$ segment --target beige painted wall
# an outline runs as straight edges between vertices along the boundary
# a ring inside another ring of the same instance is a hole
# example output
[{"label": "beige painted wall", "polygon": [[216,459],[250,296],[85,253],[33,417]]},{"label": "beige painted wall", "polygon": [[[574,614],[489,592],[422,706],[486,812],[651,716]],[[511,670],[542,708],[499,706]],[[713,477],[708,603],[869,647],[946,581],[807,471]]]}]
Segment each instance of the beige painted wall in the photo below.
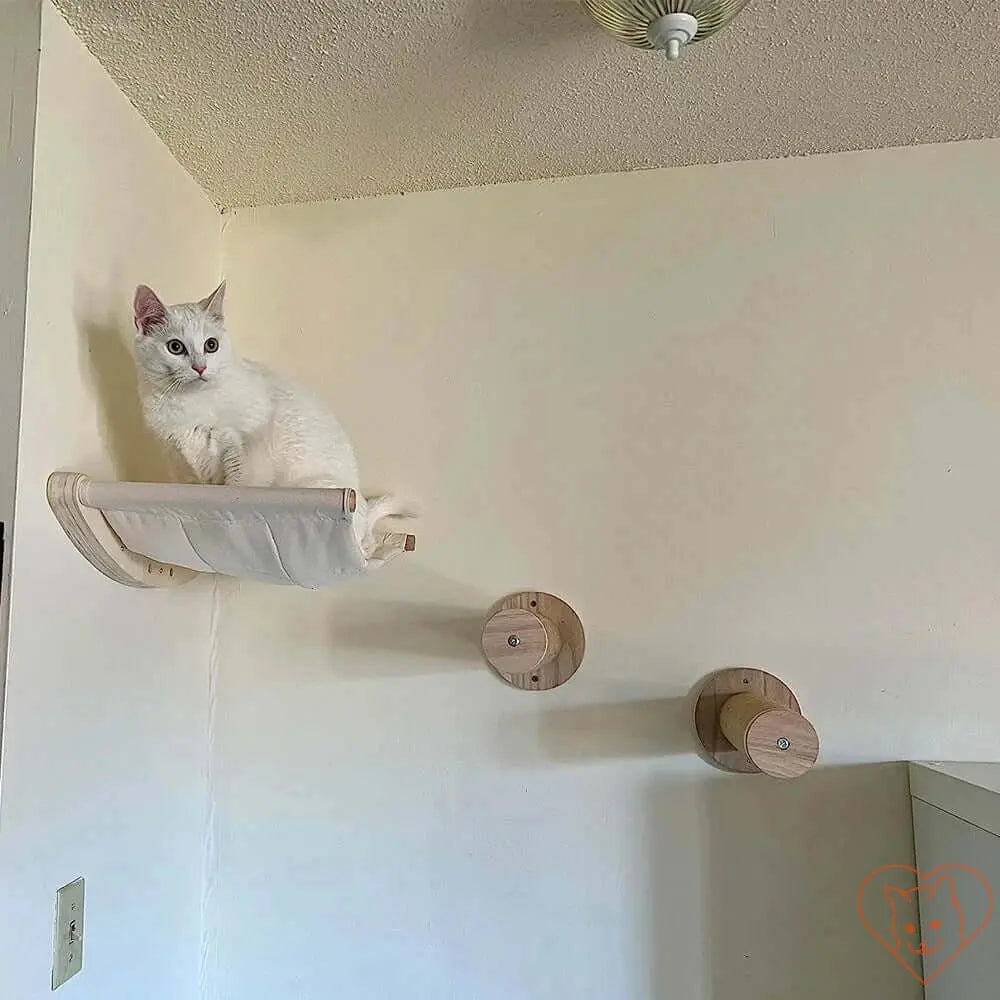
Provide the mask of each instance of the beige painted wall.
[{"label": "beige painted wall", "polygon": [[[301,594],[246,585],[224,605],[217,754],[221,996],[272,996],[492,1000],[711,998],[902,1000],[918,988],[859,926],[854,895],[868,870],[912,857],[903,769],[874,762],[934,757],[995,759],[999,753],[995,523],[1000,392],[997,386],[1000,232],[1000,142],[631,174],[343,203],[242,211],[230,218],[225,241],[233,333],[247,352],[320,388],[353,432],[367,483],[398,488],[423,507],[416,555],[340,593]],[[823,738],[823,768],[793,784],[719,777],[693,756],[682,699],[704,672],[732,663],[763,664],[791,682]],[[484,608],[517,587],[548,588],[573,602],[589,630],[586,665],[567,687],[544,697],[519,694],[498,684],[477,659],[476,637]]]},{"label": "beige painted wall", "polygon": [[[219,270],[219,217],[50,8],[44,7],[0,826],[0,997],[48,997],[53,891],[80,873],[88,877],[87,971],[65,989],[67,997],[168,1000],[197,996],[200,947],[205,946],[205,997],[508,1000],[698,998],[912,1000],[917,986],[859,927],[853,902],[868,870],[912,857],[904,771],[886,760],[998,757],[996,645],[993,449],[1000,408],[995,381],[1000,144],[986,143],[608,177],[236,213],[225,232],[233,333],[249,353],[317,385],[351,428],[369,484],[398,488],[422,506],[419,552],[371,579],[325,594],[237,584],[223,587],[216,745],[206,788],[212,589],[144,594],[103,582],[65,541],[44,503],[44,479],[54,467],[136,479],[160,474],[140,425],[127,346],[131,289],[145,279],[173,300],[209,290]],[[824,740],[823,768],[790,784],[717,776],[693,756],[682,698],[706,670],[744,661],[766,665],[793,684]],[[475,642],[485,607],[520,586],[551,588],[574,602],[589,630],[585,668],[565,689],[537,698],[504,689],[480,663]],[[202,881],[208,792],[216,806],[207,883]]]},{"label": "beige painted wall", "polygon": [[129,354],[132,291],[139,280],[153,282],[169,297],[212,286],[219,269],[220,217],[48,3],[43,12],[7,686],[0,815],[0,996],[14,1000],[49,997],[55,889],[81,874],[87,878],[85,970],[58,994],[86,1000],[120,997],[169,1000],[197,995],[206,791],[210,587],[196,585],[175,594],[138,592],[112,584],[91,570],[63,536],[45,502],[45,479],[53,469],[76,469],[96,475],[135,476],[155,471],[148,442],[142,437]]},{"label": "beige painted wall", "polygon": [[0,686],[0,729],[2,733],[3,685],[6,664],[13,520],[15,497],[27,285],[28,256],[41,11],[41,0],[6,0],[0,4],[0,398],[0,521],[5,541],[0,567]]}]

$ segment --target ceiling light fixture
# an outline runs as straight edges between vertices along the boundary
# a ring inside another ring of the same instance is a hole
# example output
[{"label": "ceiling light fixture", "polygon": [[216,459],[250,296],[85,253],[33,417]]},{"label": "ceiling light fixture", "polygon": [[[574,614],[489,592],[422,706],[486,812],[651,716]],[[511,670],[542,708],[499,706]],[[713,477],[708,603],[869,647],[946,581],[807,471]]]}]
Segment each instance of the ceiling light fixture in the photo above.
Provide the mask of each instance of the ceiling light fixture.
[{"label": "ceiling light fixture", "polygon": [[730,23],[750,0],[582,0],[583,7],[598,24],[619,40],[634,47],[665,51],[668,60],[678,60],[683,48],[689,43],[702,40],[716,33]]}]

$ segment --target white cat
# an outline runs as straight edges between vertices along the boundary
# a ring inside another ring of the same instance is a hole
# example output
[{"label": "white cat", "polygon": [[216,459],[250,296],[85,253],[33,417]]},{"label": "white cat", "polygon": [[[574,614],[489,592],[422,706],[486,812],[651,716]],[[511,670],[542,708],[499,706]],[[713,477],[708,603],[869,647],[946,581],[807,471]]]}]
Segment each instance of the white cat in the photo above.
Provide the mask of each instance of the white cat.
[{"label": "white cat", "polygon": [[237,486],[354,488],[358,493],[357,534],[366,558],[373,554],[375,524],[384,517],[402,513],[391,496],[368,501],[360,492],[357,462],[347,434],[327,408],[304,388],[256,363],[235,354],[224,325],[225,281],[211,295],[198,302],[166,306],[148,286],[139,285],[134,295],[135,354],[141,402],[147,424],[175,460],[180,459],[195,482]]}]

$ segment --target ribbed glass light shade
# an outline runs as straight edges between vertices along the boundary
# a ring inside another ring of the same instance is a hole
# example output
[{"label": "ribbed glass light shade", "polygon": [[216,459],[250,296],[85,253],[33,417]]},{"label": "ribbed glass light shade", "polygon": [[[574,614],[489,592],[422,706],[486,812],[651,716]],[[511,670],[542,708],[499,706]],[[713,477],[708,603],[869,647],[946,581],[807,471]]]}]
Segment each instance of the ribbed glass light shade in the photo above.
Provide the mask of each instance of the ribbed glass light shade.
[{"label": "ribbed glass light shade", "polygon": [[699,41],[719,31],[738,15],[750,0],[582,0],[583,7],[599,24],[619,40],[632,46],[650,49],[655,48],[648,36],[649,26],[659,18],[669,13],[686,13],[696,17],[698,24],[698,29],[692,41]]}]

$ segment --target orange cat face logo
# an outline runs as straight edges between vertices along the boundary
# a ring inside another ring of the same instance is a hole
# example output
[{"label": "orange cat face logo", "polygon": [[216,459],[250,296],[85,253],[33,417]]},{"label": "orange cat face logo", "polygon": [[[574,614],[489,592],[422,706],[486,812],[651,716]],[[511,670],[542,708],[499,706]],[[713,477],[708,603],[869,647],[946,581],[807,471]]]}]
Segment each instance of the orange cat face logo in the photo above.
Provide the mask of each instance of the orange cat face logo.
[{"label": "orange cat face logo", "polygon": [[[910,866],[892,865],[875,870],[865,880],[858,894],[858,912],[864,926],[906,969],[925,985],[943,971],[985,927],[992,915],[993,899],[990,887],[978,872],[961,865],[941,866],[924,876]],[[869,916],[884,930],[881,934],[872,927]],[[882,900],[879,904],[877,890],[880,885]]]},{"label": "orange cat face logo", "polygon": [[[945,941],[950,945],[945,952],[954,951],[957,946],[964,946],[965,940],[963,914],[955,893],[954,880],[950,875],[943,875],[930,885],[918,885],[911,889],[904,890],[891,886],[885,886],[883,890],[892,910],[892,929],[893,953],[898,955],[902,948],[914,955],[926,958],[940,951]],[[905,920],[906,910],[896,902],[912,903],[915,897],[919,897],[918,902],[922,912],[933,913],[933,918],[928,924],[928,941],[921,937],[920,927],[913,922]]]}]

